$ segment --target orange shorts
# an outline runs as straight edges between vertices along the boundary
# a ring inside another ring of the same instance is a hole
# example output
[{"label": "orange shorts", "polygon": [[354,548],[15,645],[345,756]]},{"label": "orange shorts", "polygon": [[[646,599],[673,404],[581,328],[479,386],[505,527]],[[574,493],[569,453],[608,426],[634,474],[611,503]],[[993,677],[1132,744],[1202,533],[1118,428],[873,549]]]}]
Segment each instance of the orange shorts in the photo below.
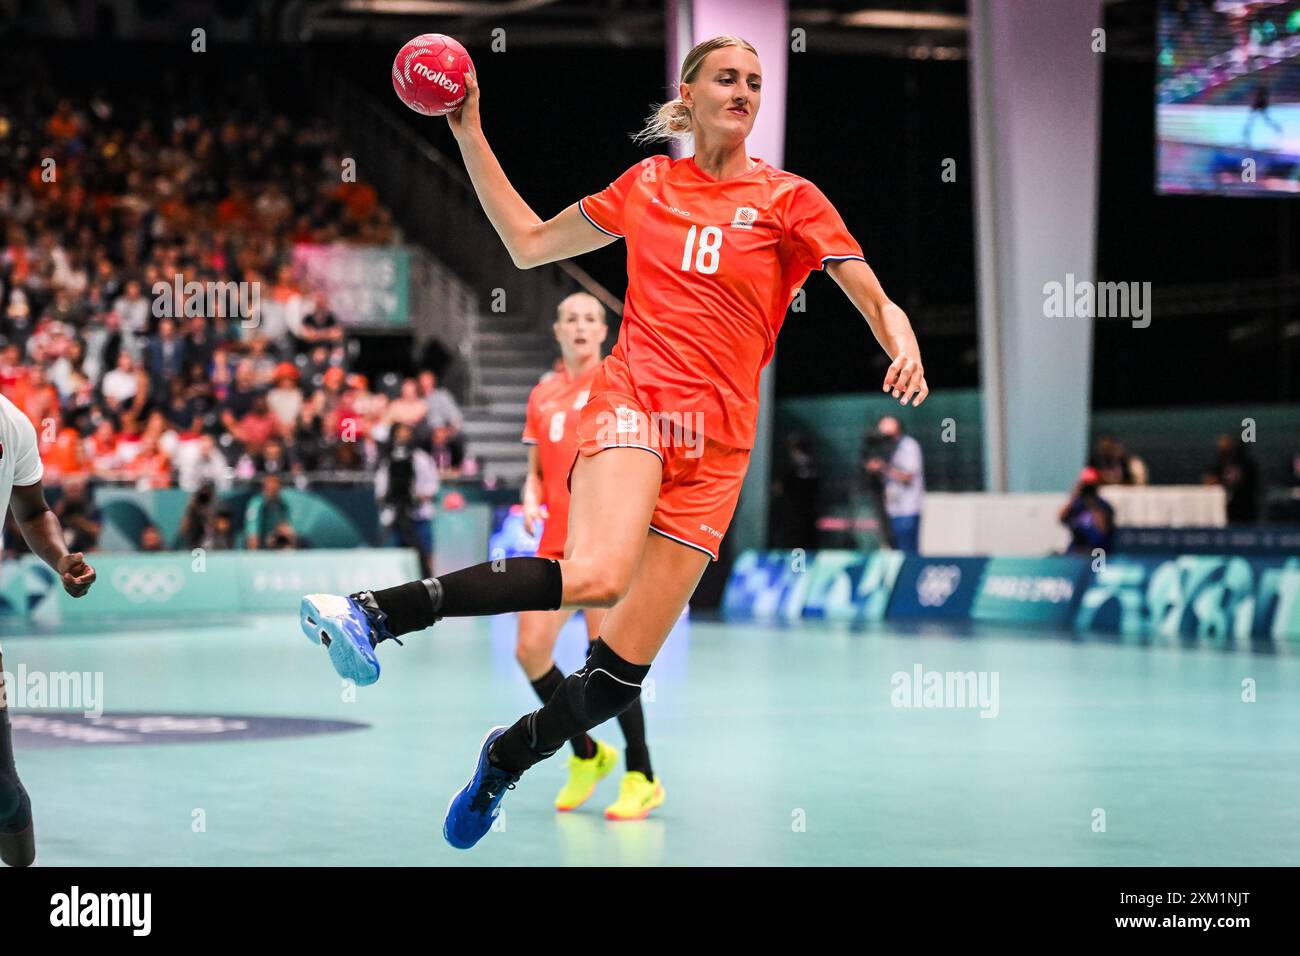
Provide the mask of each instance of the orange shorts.
[{"label": "orange shorts", "polygon": [[593,393],[581,411],[578,423],[578,454],[586,458],[612,447],[641,448],[659,457],[663,466],[660,490],[650,529],[664,536],[701,551],[717,561],[720,544],[734,515],[750,456],[750,449],[733,448],[710,440],[678,416],[650,415],[634,397],[611,391]]},{"label": "orange shorts", "polygon": [[563,559],[567,535],[567,516],[563,518],[557,516],[544,518],[543,534],[539,541],[535,556],[540,558]]},{"label": "orange shorts", "polygon": [[[558,503],[547,499],[544,504],[543,530],[535,553],[536,557],[559,559],[563,559],[567,536],[569,508],[569,491],[564,487],[557,489],[550,489],[551,494],[557,497],[563,496]],[[573,462],[569,462],[569,469],[571,472]]]}]

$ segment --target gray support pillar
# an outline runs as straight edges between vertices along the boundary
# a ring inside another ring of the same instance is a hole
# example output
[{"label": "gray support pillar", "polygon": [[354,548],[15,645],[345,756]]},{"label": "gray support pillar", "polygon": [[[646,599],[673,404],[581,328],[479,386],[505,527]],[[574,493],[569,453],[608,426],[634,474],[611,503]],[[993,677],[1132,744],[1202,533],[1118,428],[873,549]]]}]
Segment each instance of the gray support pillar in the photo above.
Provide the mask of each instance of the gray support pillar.
[{"label": "gray support pillar", "polygon": [[974,138],[980,344],[985,446],[985,488],[997,492],[1061,491],[1070,488],[1086,455],[1091,378],[1092,318],[1047,318],[1045,284],[1094,281],[1101,53],[1093,52],[1093,31],[1102,25],[1101,0],[969,0],[971,89]]}]

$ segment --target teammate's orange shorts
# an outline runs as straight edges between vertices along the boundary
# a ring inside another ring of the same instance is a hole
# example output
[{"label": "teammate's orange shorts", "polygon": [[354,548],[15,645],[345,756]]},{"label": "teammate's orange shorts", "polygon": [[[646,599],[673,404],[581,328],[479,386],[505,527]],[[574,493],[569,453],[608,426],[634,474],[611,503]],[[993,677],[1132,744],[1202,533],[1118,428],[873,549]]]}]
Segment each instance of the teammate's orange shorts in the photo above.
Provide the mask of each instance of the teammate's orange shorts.
[{"label": "teammate's orange shorts", "polygon": [[612,447],[642,448],[658,456],[663,464],[660,492],[651,521],[651,530],[703,552],[716,561],[721,542],[734,515],[749,460],[750,450],[730,447],[708,439],[681,416],[650,415],[634,397],[614,391],[594,391],[580,412],[577,431],[579,456],[589,457]]},{"label": "teammate's orange shorts", "polygon": [[558,510],[548,504],[543,526],[543,532],[538,544],[535,556],[540,558],[563,559],[567,535],[567,508],[563,515],[557,514]]}]

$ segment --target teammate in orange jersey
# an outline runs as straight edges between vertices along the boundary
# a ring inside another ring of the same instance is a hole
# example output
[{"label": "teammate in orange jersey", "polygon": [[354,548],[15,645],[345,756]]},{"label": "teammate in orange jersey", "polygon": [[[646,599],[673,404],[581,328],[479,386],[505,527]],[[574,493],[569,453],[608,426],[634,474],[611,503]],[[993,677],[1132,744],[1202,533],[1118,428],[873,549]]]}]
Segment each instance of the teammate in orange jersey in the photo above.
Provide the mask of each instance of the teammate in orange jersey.
[{"label": "teammate in orange jersey", "polygon": [[[540,522],[544,529],[535,555],[552,559],[562,559],[568,526],[569,492],[568,477],[577,453],[577,422],[601,362],[602,348],[608,333],[604,308],[594,296],[582,292],[570,295],[559,304],[553,329],[561,350],[562,368],[539,383],[529,396],[523,440],[529,447],[528,475],[523,490],[524,527],[531,536]],[[626,743],[627,770],[622,780],[618,799],[604,813],[611,820],[642,819],[664,801],[664,788],[653,772],[646,743],[644,715],[639,699],[617,717]],[[518,616],[517,659],[544,705],[565,680],[552,656],[557,637],[573,611],[565,608],[557,611],[522,611]],[[568,762],[568,780],[555,799],[556,810],[570,811],[584,803],[618,762],[615,748],[583,732],[569,741],[573,750]],[[583,613],[590,643],[597,641],[606,611],[588,607]]]},{"label": "teammate in orange jersey", "polygon": [[917,342],[905,313],[889,300],[833,206],[811,182],[749,156],[745,145],[761,101],[762,69],[755,49],[740,37],[720,36],[694,47],[683,63],[678,98],[662,106],[643,132],[646,140],[692,134],[696,153],[679,161],[660,154],[634,165],[606,188],[543,222],[513,189],[487,143],[479,122],[480,89],[471,75],[465,104],[447,117],[478,197],[518,267],[527,268],[580,255],[623,237],[627,246],[628,290],[619,340],[597,374],[578,425],[579,455],[572,472],[569,531],[563,560],[529,557],[485,564],[380,591],[341,596],[307,595],[302,610],[304,632],[326,645],[339,673],[370,683],[379,675],[375,644],[450,617],[578,607],[612,607],[583,669],[571,675],[541,709],[487,733],[470,780],[452,799],[443,824],[444,839],[457,848],[470,848],[489,831],[503,796],[528,768],[637,701],[645,674],[689,598],[732,519],[754,437],[759,379],[791,299],[811,270],[825,267],[865,319],[891,360],[882,388],[905,404],[922,402],[928,393]]}]

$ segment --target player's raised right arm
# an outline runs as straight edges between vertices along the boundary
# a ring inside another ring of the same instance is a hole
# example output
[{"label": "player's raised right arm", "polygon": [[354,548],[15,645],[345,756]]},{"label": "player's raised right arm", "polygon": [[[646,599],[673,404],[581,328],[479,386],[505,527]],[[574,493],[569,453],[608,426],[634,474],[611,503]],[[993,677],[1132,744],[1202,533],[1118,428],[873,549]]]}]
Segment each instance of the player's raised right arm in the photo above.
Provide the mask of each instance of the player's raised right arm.
[{"label": "player's raised right arm", "polygon": [[488,144],[479,121],[479,91],[475,75],[466,73],[467,95],[462,107],[448,116],[449,125],[459,145],[465,166],[484,211],[501,238],[516,266],[525,269],[576,256],[602,247],[615,240],[588,223],[575,203],[550,220],[542,221],[512,186]]}]

